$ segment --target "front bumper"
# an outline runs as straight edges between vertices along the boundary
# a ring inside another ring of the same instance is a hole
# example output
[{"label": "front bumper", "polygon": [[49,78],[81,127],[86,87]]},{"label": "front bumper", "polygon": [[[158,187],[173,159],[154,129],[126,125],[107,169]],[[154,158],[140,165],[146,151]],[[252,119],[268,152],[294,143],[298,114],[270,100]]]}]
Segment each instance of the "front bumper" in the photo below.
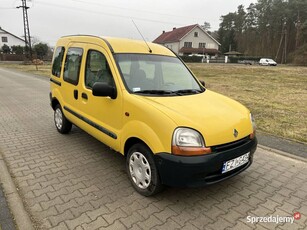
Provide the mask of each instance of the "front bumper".
[{"label": "front bumper", "polygon": [[[163,153],[155,154],[155,160],[162,183],[166,185],[177,187],[198,187],[213,184],[222,181],[240,173],[246,169],[252,164],[254,152],[256,151],[257,143],[256,137],[253,139],[249,139],[248,137],[243,140],[226,146],[216,146],[216,152],[201,156],[178,156],[167,153]],[[249,162],[231,171],[222,174],[223,163],[247,153],[250,152],[249,158]]]}]

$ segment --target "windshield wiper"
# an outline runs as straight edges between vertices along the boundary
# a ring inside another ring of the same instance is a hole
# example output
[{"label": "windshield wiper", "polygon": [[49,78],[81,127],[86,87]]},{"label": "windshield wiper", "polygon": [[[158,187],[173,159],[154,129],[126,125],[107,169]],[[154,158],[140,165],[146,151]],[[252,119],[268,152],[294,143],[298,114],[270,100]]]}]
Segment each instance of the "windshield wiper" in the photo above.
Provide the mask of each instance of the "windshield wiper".
[{"label": "windshield wiper", "polygon": [[190,94],[196,94],[204,92],[202,90],[194,89],[184,89],[175,91],[173,92],[179,95]]},{"label": "windshield wiper", "polygon": [[133,93],[138,94],[148,94],[165,95],[178,95],[180,96],[190,94],[197,94],[203,92],[202,90],[194,89],[181,89],[183,90],[178,90],[174,91],[170,90],[144,90],[136,91]]},{"label": "windshield wiper", "polygon": [[155,94],[162,95],[169,94],[173,94],[176,92],[169,90],[139,90],[141,91],[136,91],[133,93],[138,94]]}]

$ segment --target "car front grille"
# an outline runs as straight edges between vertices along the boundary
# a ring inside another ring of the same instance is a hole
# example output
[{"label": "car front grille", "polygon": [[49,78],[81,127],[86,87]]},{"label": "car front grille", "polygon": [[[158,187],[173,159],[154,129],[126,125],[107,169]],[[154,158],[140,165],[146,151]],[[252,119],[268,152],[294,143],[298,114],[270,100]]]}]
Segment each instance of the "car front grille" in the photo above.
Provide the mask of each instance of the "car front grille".
[{"label": "car front grille", "polygon": [[212,146],[211,148],[213,153],[218,153],[224,151],[230,150],[241,146],[246,144],[252,141],[249,136],[246,137],[236,141],[220,145]]}]

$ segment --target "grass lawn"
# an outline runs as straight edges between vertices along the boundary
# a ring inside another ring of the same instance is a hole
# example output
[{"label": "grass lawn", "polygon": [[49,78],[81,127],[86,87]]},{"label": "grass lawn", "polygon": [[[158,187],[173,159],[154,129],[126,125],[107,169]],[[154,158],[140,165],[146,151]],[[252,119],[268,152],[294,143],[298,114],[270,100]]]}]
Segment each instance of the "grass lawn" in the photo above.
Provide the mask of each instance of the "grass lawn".
[{"label": "grass lawn", "polygon": [[208,89],[215,91],[228,96],[240,102],[246,106],[251,110],[255,117],[258,129],[265,132],[279,136],[307,143],[307,74],[307,67],[281,66],[274,67],[235,65],[230,64],[188,64],[191,69],[198,78],[204,80]]},{"label": "grass lawn", "polygon": [[23,72],[37,75],[49,77],[51,69],[51,65],[50,64],[38,65],[31,65],[17,64],[13,64],[2,62],[0,62],[0,67],[14,69]]},{"label": "grass lawn", "polygon": [[[307,67],[278,66],[274,67],[251,66],[227,64],[187,64],[198,78],[205,81],[208,89],[215,91],[228,96],[240,102],[246,106],[251,110],[255,117],[258,129],[264,132],[302,142],[307,143]],[[32,65],[0,64],[0,67],[13,68],[25,72],[32,73],[49,77],[50,65],[38,66],[38,70]]]}]

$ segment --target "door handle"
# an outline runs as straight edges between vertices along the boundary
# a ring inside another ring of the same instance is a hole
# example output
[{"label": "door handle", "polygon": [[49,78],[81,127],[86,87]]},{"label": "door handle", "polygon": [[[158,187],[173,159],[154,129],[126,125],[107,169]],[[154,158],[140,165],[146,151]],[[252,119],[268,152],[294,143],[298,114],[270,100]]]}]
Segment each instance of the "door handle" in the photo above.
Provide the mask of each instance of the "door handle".
[{"label": "door handle", "polygon": [[87,100],[88,98],[87,94],[86,93],[82,93],[82,98]]},{"label": "door handle", "polygon": [[78,97],[78,90],[75,89],[73,93],[74,95],[74,97],[77,101]]}]

